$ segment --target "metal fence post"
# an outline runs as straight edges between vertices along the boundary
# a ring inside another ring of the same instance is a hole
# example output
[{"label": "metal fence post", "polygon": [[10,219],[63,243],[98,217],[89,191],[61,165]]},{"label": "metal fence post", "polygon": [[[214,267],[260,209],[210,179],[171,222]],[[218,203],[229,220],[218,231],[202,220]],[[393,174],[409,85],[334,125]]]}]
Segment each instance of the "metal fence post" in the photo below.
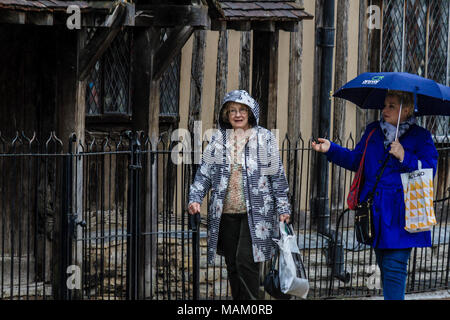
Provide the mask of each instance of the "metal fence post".
[{"label": "metal fence post", "polygon": [[136,133],[132,133],[131,131],[127,131],[126,134],[130,142],[130,148],[129,179],[128,217],[128,221],[127,232],[128,236],[127,245],[127,299],[132,300],[138,299],[138,291],[139,245],[139,232],[140,228],[139,209],[140,203],[139,199],[140,195],[140,175],[139,170],[142,169],[141,160],[141,145]]},{"label": "metal fence post", "polygon": [[200,268],[199,270],[200,258],[200,250],[199,246],[200,242],[200,213],[192,215],[189,214],[189,229],[192,230],[192,243],[193,265],[193,300],[199,300],[199,274]]},{"label": "metal fence post", "polygon": [[60,273],[59,277],[60,277],[59,291],[60,299],[65,300],[70,300],[72,296],[70,289],[67,285],[67,271],[69,266],[72,262],[72,247],[74,235],[74,222],[72,208],[73,210],[72,201],[73,153],[72,142],[76,141],[76,135],[73,133],[69,139],[68,153],[64,158],[65,160],[63,164],[63,182],[62,205],[62,214],[60,226],[60,241],[61,251]]}]

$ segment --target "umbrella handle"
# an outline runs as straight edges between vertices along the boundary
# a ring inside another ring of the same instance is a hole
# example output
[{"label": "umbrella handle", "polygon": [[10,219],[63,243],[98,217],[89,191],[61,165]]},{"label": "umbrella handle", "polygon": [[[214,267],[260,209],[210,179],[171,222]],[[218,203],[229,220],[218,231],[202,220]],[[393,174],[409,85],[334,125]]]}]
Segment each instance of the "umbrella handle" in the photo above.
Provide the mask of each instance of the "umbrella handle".
[{"label": "umbrella handle", "polygon": [[398,137],[398,133],[399,129],[400,120],[402,109],[402,103],[401,103],[399,112],[397,124],[395,137],[394,141],[396,141]]}]

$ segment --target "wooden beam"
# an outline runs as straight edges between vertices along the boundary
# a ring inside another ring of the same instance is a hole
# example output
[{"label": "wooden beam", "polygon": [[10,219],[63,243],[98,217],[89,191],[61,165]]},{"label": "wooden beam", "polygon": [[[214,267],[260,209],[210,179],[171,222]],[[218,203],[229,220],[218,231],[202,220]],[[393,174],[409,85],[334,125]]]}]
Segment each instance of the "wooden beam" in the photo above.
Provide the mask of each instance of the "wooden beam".
[{"label": "wooden beam", "polygon": [[268,60],[269,68],[268,102],[267,119],[267,129],[275,129],[277,126],[277,112],[278,72],[278,54],[279,32],[277,31],[269,33],[269,38],[270,40],[268,44],[269,54],[269,62]]},{"label": "wooden beam", "polygon": [[194,121],[200,120],[201,114],[201,109],[202,93],[204,74],[205,55],[206,47],[206,31],[202,30],[196,30],[195,34],[192,53],[191,82],[190,93],[189,116],[188,130],[191,132],[194,132]]},{"label": "wooden beam", "polygon": [[227,29],[227,22],[223,20],[217,20],[213,19],[212,21],[211,19],[211,28],[210,26],[211,31],[223,31]]},{"label": "wooden beam", "polygon": [[223,9],[222,10],[220,3],[219,4],[218,0],[206,0],[207,4],[208,4],[210,16],[214,18],[224,18],[225,16]]},{"label": "wooden beam", "polygon": [[227,24],[227,29],[232,29],[238,31],[250,31],[251,29],[251,22],[249,21],[228,21]]},{"label": "wooden beam", "polygon": [[276,128],[277,100],[278,48],[278,32],[257,31],[253,31],[253,54],[252,77],[252,96],[257,100],[260,105],[260,125],[269,129]]},{"label": "wooden beam", "polygon": [[[289,69],[288,107],[288,135],[292,142],[295,143],[300,135],[301,111],[301,98],[302,90],[301,92],[302,76],[302,52],[303,30],[299,30],[301,31],[290,33],[290,46]],[[301,25],[304,22],[300,22]]]},{"label": "wooden beam", "polygon": [[[370,40],[368,49],[369,61],[368,72],[381,72],[381,55],[380,53],[382,49],[381,46],[382,46],[381,39],[382,41],[381,29],[373,29],[369,30],[369,38]],[[379,119],[379,110],[375,109],[367,109],[369,110],[364,110],[367,116],[366,120],[366,124]],[[373,0],[371,5],[375,5],[382,9],[383,2],[382,0]]]},{"label": "wooden beam", "polygon": [[[334,92],[343,86],[347,81],[348,50],[348,31],[349,9],[349,0],[338,0],[337,15],[341,18],[336,21],[336,38],[335,61],[340,62],[335,64],[334,83]],[[344,141],[345,128],[346,122],[346,100],[342,99],[334,99],[333,126],[333,132],[332,137],[333,141],[339,140]]]},{"label": "wooden beam", "polygon": [[[347,82],[348,50],[348,32],[349,14],[350,0],[338,0],[337,5],[337,15],[339,18],[336,22],[336,36],[335,59],[336,62],[334,74],[334,91],[336,91]],[[342,99],[334,99],[333,116],[333,128],[332,137],[333,141],[341,141],[343,144],[345,140],[346,122],[346,100]],[[332,184],[332,194],[344,194],[345,192],[343,184],[337,183]],[[332,204],[333,208],[340,208],[344,206],[342,197],[337,197]],[[332,181],[339,181],[341,174],[338,170],[331,171]]]},{"label": "wooden beam", "polygon": [[[188,119],[188,129],[190,133],[194,132],[194,122],[201,119],[201,110],[202,94],[204,74],[206,43],[206,30],[196,30],[194,34],[192,53],[191,78],[190,87],[190,95]],[[185,190],[188,190],[195,173],[196,166],[187,166],[184,178],[184,186]],[[202,139],[197,139],[201,141],[195,141],[196,139],[193,139],[193,150],[195,150],[198,145],[202,151]],[[185,193],[184,199],[185,203],[188,203],[188,193]],[[194,163],[199,155],[195,152],[194,157]]]},{"label": "wooden beam", "polygon": [[[299,23],[299,31],[290,33],[289,73],[288,96],[288,122],[287,133],[291,143],[290,148],[295,147],[301,135],[301,116],[302,72],[302,51],[303,35],[302,20]],[[288,158],[287,173],[289,185],[292,186],[291,194],[292,194],[294,203],[298,204],[301,196],[297,190],[301,190],[302,179],[294,179],[295,175],[298,174],[295,170],[296,166],[295,166],[297,154],[291,153]],[[301,211],[297,213],[304,219],[307,217]]]},{"label": "wooden beam", "polygon": [[[152,81],[152,72],[154,63],[154,55],[159,42],[159,38],[160,30],[155,28],[146,28],[148,29],[134,28],[133,35],[134,46],[132,63],[133,67],[132,79],[134,92],[132,96],[132,130],[135,131],[141,130],[145,133],[152,139],[154,134],[158,134],[159,129],[156,115],[159,115],[159,99],[158,81]],[[157,176],[157,167],[158,161],[151,161],[149,153],[141,156],[147,160],[142,163],[146,164],[145,173],[145,181],[149,181],[140,190],[141,207],[145,209],[141,211],[140,220],[141,232],[155,232],[157,227],[157,199],[154,193],[158,191]],[[139,288],[140,298],[149,298],[155,287],[149,284],[149,279],[154,276],[156,265],[155,263],[157,254],[156,246],[157,240],[154,234],[141,241],[143,244],[139,250],[143,253],[144,247],[148,252],[142,256],[139,274]],[[146,148],[149,150],[157,146],[150,139],[151,143]]]},{"label": "wooden beam", "polygon": [[[81,27],[108,27],[108,21],[112,17],[108,13],[108,11],[103,10],[101,11],[90,11],[81,13]],[[123,26],[135,26],[135,18],[136,14],[135,9],[135,5],[131,3],[122,3],[121,5],[125,6],[126,10],[125,17],[122,23]],[[66,22],[67,16],[66,12],[65,14],[60,13],[57,15],[59,24],[65,24]],[[107,2],[110,4],[104,4],[109,7],[112,2]],[[98,2],[94,2],[94,4]]]},{"label": "wooden beam", "polygon": [[10,10],[2,10],[2,14],[0,16],[0,23],[15,24],[25,24],[25,12]]},{"label": "wooden beam", "polygon": [[276,26],[275,24],[276,29],[281,30],[288,32],[297,32],[298,30],[298,25],[299,27],[298,21],[283,21],[279,22],[276,22]]},{"label": "wooden beam", "polygon": [[198,27],[208,29],[211,27],[211,20],[208,14],[208,8],[205,6],[179,5],[166,5],[162,6],[138,6],[136,10],[137,14],[136,19],[136,25],[141,26],[171,27],[180,26],[187,26]]},{"label": "wooden beam", "polygon": [[251,24],[251,29],[259,31],[275,32],[275,22],[271,21],[253,21]]},{"label": "wooden beam", "polygon": [[216,80],[215,99],[213,121],[214,126],[217,122],[222,101],[226,93],[227,88],[228,68],[228,31],[224,30],[219,32],[218,48],[217,55]]},{"label": "wooden beam", "polygon": [[109,28],[98,28],[92,39],[91,39],[86,47],[81,51],[79,59],[79,80],[85,80],[91,69],[107,49],[113,41],[118,33],[126,15],[126,7],[119,4],[116,8],[111,18],[106,21],[105,24]]},{"label": "wooden beam", "polygon": [[[368,53],[369,31],[366,20],[366,14],[368,6],[366,0],[359,0],[359,24],[358,53],[358,68],[357,75],[368,71]],[[355,140],[359,141],[365,128],[366,124],[366,111],[360,108],[356,108],[356,125]]]},{"label": "wooden beam", "polygon": [[43,12],[28,12],[26,15],[26,23],[29,24],[38,25],[51,26],[54,24],[53,13]]},{"label": "wooden beam", "polygon": [[179,53],[183,47],[194,31],[194,28],[190,26],[186,26],[182,27],[177,27],[169,36],[169,37],[161,46],[157,51],[155,57],[155,63],[153,76],[153,80],[158,80],[169,66],[172,61]]},{"label": "wooden beam", "polygon": [[250,82],[251,60],[251,31],[245,31],[241,33],[240,45],[239,76],[239,88],[250,92]]}]

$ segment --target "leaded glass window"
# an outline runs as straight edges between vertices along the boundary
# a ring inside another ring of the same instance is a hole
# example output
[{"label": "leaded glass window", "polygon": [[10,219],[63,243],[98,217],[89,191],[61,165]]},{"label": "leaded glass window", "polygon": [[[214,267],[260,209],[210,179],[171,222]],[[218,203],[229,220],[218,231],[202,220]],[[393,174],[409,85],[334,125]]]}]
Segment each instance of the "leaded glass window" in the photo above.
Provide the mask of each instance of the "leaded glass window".
[{"label": "leaded glass window", "polygon": [[[381,48],[381,71],[388,72],[404,71],[435,80],[448,86],[450,79],[450,46],[449,42],[450,28],[450,0],[383,0],[383,19]],[[420,124],[430,130],[437,140],[449,135],[449,118],[441,116],[428,116],[418,118]]]},{"label": "leaded glass window", "polygon": [[[93,68],[87,82],[86,93],[86,112],[87,116],[98,116],[108,114],[123,114],[128,115],[131,113],[130,98],[130,85],[131,53],[132,33],[122,29],[118,34],[115,39]],[[88,30],[88,39],[93,36],[95,29],[93,28]]]},{"label": "leaded glass window", "polygon": [[[170,65],[164,73],[161,78],[160,85],[160,116],[172,116],[177,117],[179,113],[179,101],[180,79],[181,53],[173,59]],[[162,29],[161,34],[161,43],[163,43],[168,37],[170,33],[170,29]]]}]

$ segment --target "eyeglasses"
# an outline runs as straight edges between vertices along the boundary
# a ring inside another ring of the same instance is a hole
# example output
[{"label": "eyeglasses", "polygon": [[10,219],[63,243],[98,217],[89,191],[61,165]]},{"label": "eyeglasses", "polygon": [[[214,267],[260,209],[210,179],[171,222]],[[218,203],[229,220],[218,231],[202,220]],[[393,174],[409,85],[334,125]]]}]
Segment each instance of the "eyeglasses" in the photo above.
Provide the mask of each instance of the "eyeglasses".
[{"label": "eyeglasses", "polygon": [[230,115],[235,116],[239,113],[238,112],[242,115],[247,115],[248,113],[248,109],[245,107],[241,107],[243,108],[235,109],[229,109],[228,111]]}]

